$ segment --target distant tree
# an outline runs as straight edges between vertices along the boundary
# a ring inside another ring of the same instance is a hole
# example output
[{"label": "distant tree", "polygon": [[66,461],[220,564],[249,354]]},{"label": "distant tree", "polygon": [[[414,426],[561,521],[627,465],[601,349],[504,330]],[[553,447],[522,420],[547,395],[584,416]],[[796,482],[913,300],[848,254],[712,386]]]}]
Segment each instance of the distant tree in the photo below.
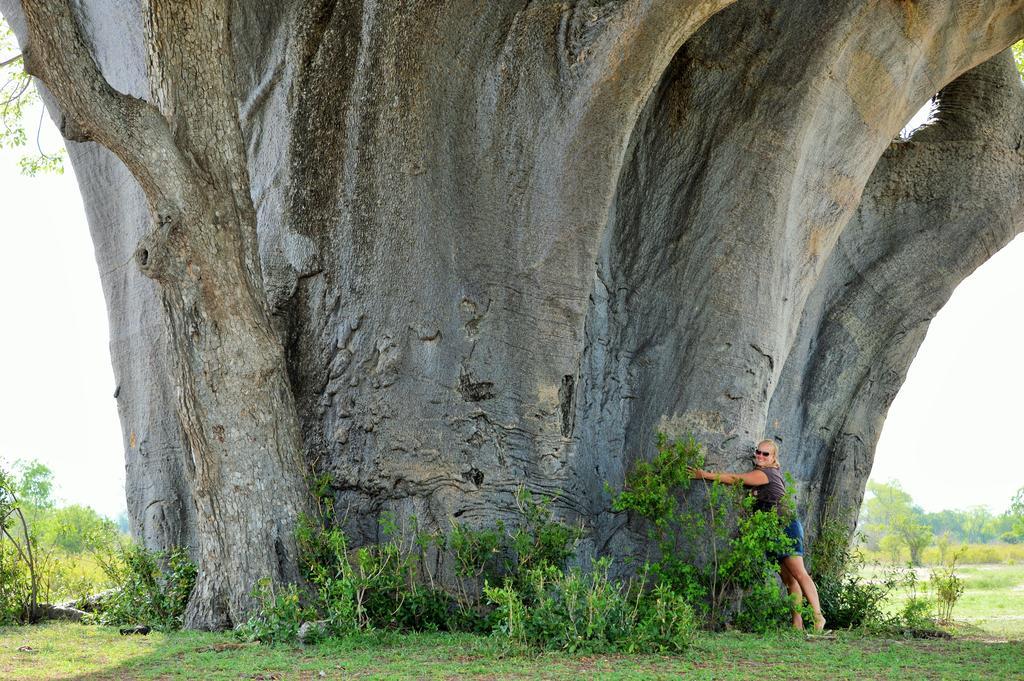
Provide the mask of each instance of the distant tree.
[{"label": "distant tree", "polygon": [[902,559],[903,542],[896,534],[884,534],[878,543],[878,547],[888,558],[891,563],[900,563]]},{"label": "distant tree", "polygon": [[924,521],[931,526],[933,532],[936,536],[947,535],[949,536],[950,541],[964,541],[963,528],[963,523],[965,512],[961,510],[956,510],[947,509],[932,513],[925,513],[923,517]]},{"label": "distant tree", "polygon": [[1017,542],[1024,541],[1024,487],[1021,487],[1016,493],[1012,500],[1007,515],[1011,523],[1011,527],[1005,536],[1009,539]]},{"label": "distant tree", "polygon": [[52,495],[53,491],[53,473],[51,469],[37,460],[33,459],[28,461],[20,460],[16,461],[13,467],[17,478],[16,490],[22,504],[33,509],[48,509],[53,507],[54,503]]},{"label": "distant tree", "polygon": [[77,554],[87,549],[91,542],[103,536],[117,533],[118,528],[116,523],[87,506],[75,505],[56,508],[53,496],[54,474],[48,466],[34,459],[16,461],[3,479],[17,500],[35,542],[47,548],[59,548],[71,554]]},{"label": "distant tree", "polygon": [[970,543],[986,543],[996,538],[996,519],[988,509],[982,506],[973,506],[963,513],[963,530],[964,540]]},{"label": "distant tree", "polygon": [[922,551],[929,546],[933,540],[932,529],[927,525],[919,521],[920,516],[910,514],[899,517],[893,528],[893,534],[908,548],[911,563],[915,565],[922,565]]},{"label": "distant tree", "polygon": [[913,505],[912,497],[903,489],[898,481],[883,482],[869,481],[867,487],[870,496],[864,503],[862,509],[862,525],[867,545],[874,550],[879,549],[882,538],[892,532],[900,519],[909,516],[922,516],[922,512]]},{"label": "distant tree", "polygon": [[898,562],[899,547],[906,547],[910,555],[910,561],[916,565],[920,564],[923,550],[932,543],[933,529],[925,520],[925,515],[921,509],[914,504],[911,496],[895,481],[884,483],[869,481],[868,489],[872,496],[864,503],[863,509],[865,534],[869,547],[883,550],[893,557],[893,562]]},{"label": "distant tree", "polygon": [[117,535],[117,527],[115,523],[88,506],[72,505],[53,510],[37,520],[34,530],[38,533],[40,544],[49,547],[57,547],[70,554],[80,554],[98,541],[103,543]]},{"label": "distant tree", "polygon": [[952,538],[949,531],[946,531],[941,534],[936,536],[935,543],[938,550],[940,564],[945,564],[949,549],[952,543]]}]

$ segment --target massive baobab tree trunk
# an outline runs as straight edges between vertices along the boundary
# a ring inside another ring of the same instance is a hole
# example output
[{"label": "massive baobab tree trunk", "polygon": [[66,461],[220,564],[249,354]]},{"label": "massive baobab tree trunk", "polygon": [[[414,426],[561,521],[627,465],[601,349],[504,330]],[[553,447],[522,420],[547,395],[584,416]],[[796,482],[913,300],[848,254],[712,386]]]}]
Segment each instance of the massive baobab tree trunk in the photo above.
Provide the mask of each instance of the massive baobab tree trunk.
[{"label": "massive baobab tree trunk", "polygon": [[[99,145],[69,143],[88,209],[110,311],[113,355],[125,439],[132,528],[151,545],[192,544],[210,585],[196,599],[207,603],[220,590],[242,605],[241,585],[256,569],[213,581],[209,536],[246,522],[217,508],[221,493],[258,497],[266,525],[230,531],[239,551],[265,552],[298,510],[303,465],[331,474],[338,507],[355,536],[372,540],[383,509],[444,528],[450,515],[478,524],[511,514],[517,485],[560,495],[562,511],[587,521],[593,550],[632,551],[641,543],[609,509],[602,483],[620,484],[627,465],[649,451],[656,429],[697,434],[718,466],[736,465],[761,434],[777,437],[815,515],[823,494],[848,507],[860,501],[880,423],[931,318],[960,279],[1020,229],[1020,82],[998,54],[1024,35],[1024,0],[842,0],[816,4],[794,0],[358,1],[235,2],[221,35],[225,48],[196,55],[182,28],[138,16],[135,5],[91,0],[76,8],[86,43],[114,89],[145,98],[164,114],[187,164],[220,163],[227,182],[204,186],[196,225],[211,224],[209,208],[228,198],[241,235],[229,267],[211,249],[194,280],[150,279],[131,262],[154,201],[144,179]],[[232,50],[239,137],[213,139],[200,132],[209,116],[230,118],[226,103],[195,103],[203,84],[149,89],[175,77],[174,58],[207,59],[222,72]],[[255,449],[217,436],[222,414],[258,401],[279,430]],[[246,323],[188,343],[192,317],[174,295],[212,307],[228,298]],[[912,113],[940,89],[940,121],[905,144],[892,142]],[[256,349],[240,363],[235,394],[209,384],[203,362],[226,367],[240,345]],[[201,446],[249,466],[230,475],[200,476],[190,464]],[[297,408],[304,463],[287,455],[292,399]],[[179,273],[196,245],[187,238],[168,261]],[[24,37],[18,3],[4,0],[4,10]],[[232,621],[245,607],[204,606]],[[267,375],[265,394],[238,394]],[[285,496],[275,496],[278,475],[290,476]],[[276,358],[284,347],[287,378]]]}]

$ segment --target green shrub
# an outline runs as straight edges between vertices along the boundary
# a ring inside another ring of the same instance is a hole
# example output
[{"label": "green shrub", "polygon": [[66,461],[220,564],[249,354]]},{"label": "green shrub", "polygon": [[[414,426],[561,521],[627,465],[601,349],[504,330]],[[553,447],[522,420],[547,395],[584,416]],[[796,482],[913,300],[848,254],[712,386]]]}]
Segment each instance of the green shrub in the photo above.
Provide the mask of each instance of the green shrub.
[{"label": "green shrub", "polygon": [[451,630],[455,628],[448,617],[453,599],[446,593],[421,583],[412,554],[403,550],[396,537],[379,544],[362,547],[355,551],[351,565],[352,588],[356,596],[358,628],[378,628],[425,631]]},{"label": "green shrub", "polygon": [[901,584],[892,572],[887,574],[877,581],[869,582],[860,575],[863,564],[863,555],[852,548],[847,525],[839,519],[827,519],[822,524],[808,555],[808,567],[817,587],[823,616],[832,628],[855,628],[870,624],[880,624],[888,618],[883,608],[884,600]]},{"label": "green shrub", "polygon": [[676,593],[666,584],[657,584],[653,590],[642,599],[639,619],[628,647],[629,652],[663,652],[678,653],[688,648],[695,639],[699,626],[698,620],[684,595]]},{"label": "green shrub", "polygon": [[9,541],[0,541],[0,626],[18,624],[26,622],[31,604],[31,577],[27,564],[20,556],[15,546]]},{"label": "green shrub", "polygon": [[880,627],[889,622],[889,617],[883,607],[888,598],[898,590],[903,582],[903,578],[898,570],[891,570],[884,573],[879,580],[871,582],[867,581],[853,571],[831,578],[814,578],[817,587],[823,615],[831,627],[836,628]]},{"label": "green shrub", "polygon": [[196,566],[190,559],[185,549],[176,548],[166,553],[151,550],[127,541],[97,556],[103,570],[114,587],[110,594],[101,601],[94,620],[100,624],[116,626],[146,624],[156,629],[169,630],[180,628],[197,573]]},{"label": "green shrub", "polygon": [[[863,576],[865,564],[864,553],[849,540],[845,524],[834,520],[825,520],[809,557],[810,571],[817,586],[823,614],[831,627],[838,628],[861,628],[880,633],[930,633],[936,631],[935,622],[947,622],[953,606],[962,593],[963,583],[954,573],[955,559],[948,570],[932,570],[932,581],[921,586],[927,590],[936,589],[934,599],[918,592],[919,583],[915,570],[891,565],[886,566],[876,565],[875,576],[870,581]],[[909,594],[902,607],[897,613],[888,613],[885,606],[890,597],[901,591]]]},{"label": "green shrub", "polygon": [[956,604],[963,595],[965,588],[964,582],[955,572],[957,557],[955,554],[948,567],[940,567],[931,570],[930,579],[930,586],[935,592],[935,611],[937,623],[948,624],[952,621],[952,611]]},{"label": "green shrub", "polygon": [[425,551],[439,541],[437,537],[416,531],[412,541],[403,542],[392,519],[386,518],[381,522],[386,541],[352,550],[343,531],[338,528],[324,528],[304,518],[297,533],[301,565],[311,589],[310,601],[318,619],[326,620],[329,634],[340,636],[359,630],[377,628],[424,631],[453,630],[480,630],[477,614],[468,606],[432,584],[435,576],[426,568]]},{"label": "green shrub", "polygon": [[257,611],[248,621],[236,628],[236,635],[243,640],[270,643],[291,642],[297,638],[302,623],[314,620],[315,615],[311,608],[301,606],[301,597],[298,585],[292,584],[275,588],[270,579],[261,579],[254,588],[253,595],[258,604]]},{"label": "green shrub", "polygon": [[[342,531],[335,529],[322,530],[311,525],[307,519],[303,517],[297,532],[300,560],[305,573],[305,578],[313,589],[314,597],[314,607],[326,622],[329,632],[335,635],[343,635],[358,628],[361,614],[357,601],[356,587],[347,555],[347,541]],[[269,607],[271,602],[262,591],[256,594],[264,607]]]},{"label": "green shrub", "polygon": [[644,594],[642,586],[634,583],[619,584],[609,579],[610,558],[595,560],[588,573],[576,568],[563,572],[550,565],[527,570],[518,589],[510,579],[501,587],[487,586],[485,590],[488,599],[497,606],[498,629],[514,645],[525,648],[571,652],[652,651],[682,651],[691,643],[697,628],[696,619],[688,603],[665,584],[659,585],[649,594]]},{"label": "green shrub", "polygon": [[703,467],[705,459],[700,445],[691,437],[671,442],[659,432],[655,457],[649,462],[638,462],[627,476],[625,489],[613,499],[613,511],[631,513],[648,521],[648,536],[658,548],[658,558],[650,563],[655,584],[664,584],[687,601],[709,628],[719,629],[731,624],[749,630],[763,631],[785,625],[791,607],[777,577],[777,564],[771,554],[787,551],[793,545],[782,529],[793,513],[791,502],[781,507],[779,513],[754,511],[754,500],[739,483],[731,486],[717,482],[695,485],[687,469]]},{"label": "green shrub", "polygon": [[[874,629],[879,632],[891,632],[895,631],[903,634],[918,635],[925,632],[932,632],[936,631],[935,623],[932,617],[934,602],[924,594],[918,594],[919,581],[915,571],[911,569],[902,572],[902,589],[906,591],[907,597],[901,610],[892,617]],[[930,584],[925,583],[923,587],[926,592]]]},{"label": "green shrub", "polygon": [[[826,517],[809,552],[808,567],[817,587],[823,616],[832,628],[885,628],[899,624],[885,610],[884,605],[888,598],[905,585],[913,573],[891,568],[883,571],[877,579],[869,581],[861,575],[865,563],[864,554],[853,546],[847,524],[836,518]],[[908,614],[914,618],[917,612],[912,608]]]},{"label": "green shrub", "polygon": [[[414,516],[401,529],[388,513],[380,517],[381,542],[352,549],[342,529],[334,527],[333,505],[329,497],[329,478],[318,478],[320,519],[303,518],[297,530],[300,564],[310,591],[299,594],[309,610],[278,602],[279,595],[259,591],[254,594],[260,605],[250,627],[239,633],[245,637],[274,624],[268,636],[280,641],[297,634],[301,621],[287,628],[278,621],[282,616],[306,617],[324,621],[327,634],[341,636],[360,630],[385,629],[416,631],[462,631],[485,633],[493,629],[493,608],[484,600],[483,583],[507,579],[517,586],[529,570],[551,568],[561,573],[583,532],[554,519],[550,498],[535,498],[522,488],[515,494],[522,521],[512,529],[499,521],[494,527],[474,528],[453,521],[448,535],[421,531]],[[452,592],[441,587],[436,574],[439,556],[451,559],[455,581]]]},{"label": "green shrub", "polygon": [[[633,512],[651,521],[651,534],[660,550],[658,560],[645,566],[643,579],[622,584],[609,580],[610,559],[595,560],[589,571],[566,568],[584,532],[554,518],[552,498],[536,498],[521,487],[515,496],[520,520],[512,526],[471,527],[452,520],[448,534],[421,531],[414,516],[401,529],[388,514],[380,518],[381,542],[353,549],[335,523],[329,477],[317,479],[319,518],[301,521],[296,537],[308,592],[268,592],[265,586],[255,594],[261,608],[239,634],[264,640],[285,640],[297,636],[302,618],[324,622],[324,633],[339,636],[370,629],[486,632],[496,628],[518,645],[569,650],[681,650],[687,646],[699,621],[718,628],[732,622],[746,630],[763,631],[787,622],[791,606],[778,581],[776,563],[768,554],[790,548],[779,513],[754,512],[753,499],[738,486],[701,485],[697,492],[704,506],[688,505],[676,497],[691,486],[687,466],[703,464],[701,449],[692,439],[671,443],[660,435],[658,456],[637,466],[615,503],[615,510]],[[680,547],[710,534],[709,560],[702,566],[685,559]],[[449,560],[443,587],[436,570]]]},{"label": "green shrub", "polygon": [[882,630],[893,629],[917,631],[934,629],[934,624],[931,617],[932,603],[926,598],[915,595],[908,598],[897,616],[886,622],[884,626],[875,629]]},{"label": "green shrub", "polygon": [[[583,527],[573,527],[555,519],[551,507],[555,499],[551,497],[536,498],[523,487],[519,487],[515,496],[517,507],[523,521],[516,529],[507,535],[507,543],[511,551],[506,553],[507,557],[504,567],[505,573],[514,577],[535,568],[553,567],[563,569],[583,536]],[[499,530],[505,529],[499,525]]]}]

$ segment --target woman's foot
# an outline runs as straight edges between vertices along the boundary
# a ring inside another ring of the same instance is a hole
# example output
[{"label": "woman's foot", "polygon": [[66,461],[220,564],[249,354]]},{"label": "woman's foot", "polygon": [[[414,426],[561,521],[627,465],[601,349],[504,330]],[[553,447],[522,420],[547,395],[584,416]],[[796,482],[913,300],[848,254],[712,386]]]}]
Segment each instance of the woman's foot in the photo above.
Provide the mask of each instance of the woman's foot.
[{"label": "woman's foot", "polygon": [[819,613],[815,613],[815,623],[814,627],[816,631],[820,632],[824,630],[826,622],[825,618]]},{"label": "woman's foot", "polygon": [[802,617],[799,613],[793,613],[792,622],[792,627],[797,630],[804,630],[804,625]]}]

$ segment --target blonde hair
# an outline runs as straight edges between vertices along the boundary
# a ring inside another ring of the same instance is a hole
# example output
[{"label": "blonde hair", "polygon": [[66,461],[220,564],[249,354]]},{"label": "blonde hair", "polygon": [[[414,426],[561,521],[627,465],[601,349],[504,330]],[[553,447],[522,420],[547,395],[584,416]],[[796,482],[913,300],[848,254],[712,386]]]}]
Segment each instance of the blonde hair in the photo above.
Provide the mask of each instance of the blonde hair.
[{"label": "blonde hair", "polygon": [[777,445],[774,440],[767,439],[758,442],[757,446],[759,449],[763,445],[771,445],[772,458],[770,462],[762,467],[781,468],[779,460],[779,450]]}]

